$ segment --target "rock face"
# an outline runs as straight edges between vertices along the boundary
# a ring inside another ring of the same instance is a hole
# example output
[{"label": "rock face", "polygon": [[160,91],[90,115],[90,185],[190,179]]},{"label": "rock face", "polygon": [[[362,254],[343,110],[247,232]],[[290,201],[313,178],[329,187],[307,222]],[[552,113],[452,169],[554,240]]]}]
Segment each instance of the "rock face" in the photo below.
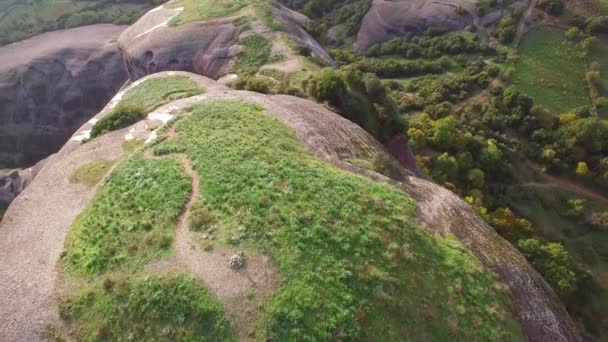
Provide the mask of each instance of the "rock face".
[{"label": "rock face", "polygon": [[0,133],[0,169],[7,168],[29,166],[55,152],[63,145],[73,132],[102,108],[121,86],[127,78],[116,44],[112,42],[125,27],[110,25],[93,25],[72,29],[46,33],[27,40],[0,48]]},{"label": "rock face", "polygon": [[0,172],[0,208],[6,208],[19,193],[24,189],[26,182],[25,177],[21,175],[18,170],[15,170],[4,174]]},{"label": "rock face", "polygon": [[470,14],[475,13],[476,1],[472,0],[440,1],[430,0],[374,0],[371,7],[362,22],[355,44],[355,50],[365,50],[375,44],[380,43],[408,32],[420,32],[430,28],[435,28],[449,30],[461,30],[472,23],[471,16],[459,14],[458,8],[461,8]]},{"label": "rock face", "polygon": [[[394,167],[398,162],[389,156],[380,143],[358,126],[318,104],[304,99],[283,95],[270,96],[251,92],[231,90],[207,78],[191,74],[173,72],[154,75],[150,77],[162,77],[168,74],[186,74],[207,90],[205,94],[175,101],[159,108],[149,115],[148,121],[161,114],[165,115],[207,100],[218,99],[240,99],[256,102],[265,108],[266,112],[292,129],[298,138],[318,159],[326,161],[346,171],[356,173],[379,182],[389,183],[410,195],[418,204],[417,218],[419,226],[441,235],[452,234],[466,246],[490,269],[495,271],[512,295],[514,315],[519,319],[526,338],[531,341],[581,341],[580,336],[572,320],[556,295],[538,273],[530,266],[522,255],[479,217],[470,206],[453,193],[431,182],[416,177],[403,169],[389,177],[353,166],[347,161],[380,156]],[[12,204],[0,225],[0,279],[10,279],[9,286],[0,287],[0,340],[34,340],[44,328],[46,322],[57,318],[55,304],[57,280],[57,266],[64,240],[71,223],[93,198],[95,191],[70,182],[69,177],[80,164],[99,159],[118,159],[123,152],[121,144],[130,132],[140,132],[138,138],[146,139],[151,132],[140,128],[150,124],[145,120],[131,127],[99,137],[86,144],[70,141],[51,159],[32,183]],[[77,135],[90,129],[90,124],[85,124]],[[107,113],[112,106],[108,106],[98,117]]]},{"label": "rock face", "polygon": [[230,71],[230,63],[242,49],[239,43],[239,39],[252,32],[258,33],[271,38],[278,34],[283,34],[309,48],[331,65],[336,65],[325,50],[302,28],[309,21],[306,17],[277,3],[271,2],[271,11],[274,18],[284,26],[284,32],[278,32],[267,27],[259,20],[254,20],[250,28],[238,27],[238,16],[189,22],[174,27],[170,23],[172,18],[184,10],[161,6],[150,11],[124,32],[119,38],[118,43],[131,79],[136,80],[147,75],[162,71],[188,71],[216,79]]}]

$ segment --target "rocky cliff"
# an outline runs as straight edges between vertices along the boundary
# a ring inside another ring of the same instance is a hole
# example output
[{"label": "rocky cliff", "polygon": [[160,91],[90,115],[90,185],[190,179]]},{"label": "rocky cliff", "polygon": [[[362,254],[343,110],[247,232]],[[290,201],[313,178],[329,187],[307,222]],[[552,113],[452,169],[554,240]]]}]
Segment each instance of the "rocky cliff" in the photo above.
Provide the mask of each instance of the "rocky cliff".
[{"label": "rocky cliff", "polygon": [[114,41],[125,27],[110,25],[95,25],[43,34],[24,41],[5,46],[0,48],[0,137],[0,169],[11,167],[23,167],[32,165],[60,148],[79,126],[88,120],[111,98],[127,79],[122,60]]}]

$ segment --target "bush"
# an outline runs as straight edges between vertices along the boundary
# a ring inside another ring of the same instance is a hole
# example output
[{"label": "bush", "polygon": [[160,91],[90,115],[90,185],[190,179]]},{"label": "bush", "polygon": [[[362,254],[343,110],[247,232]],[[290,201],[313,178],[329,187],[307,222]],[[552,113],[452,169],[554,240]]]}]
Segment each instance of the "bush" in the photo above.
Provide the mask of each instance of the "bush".
[{"label": "bush", "polygon": [[511,43],[515,37],[515,27],[512,18],[508,17],[503,17],[499,22],[496,28],[495,33],[496,36],[499,41],[505,44]]},{"label": "bush", "polygon": [[96,123],[94,125],[91,132],[91,138],[94,138],[100,135],[130,126],[145,118],[147,114],[142,106],[138,104],[120,104],[108,114],[106,115]]},{"label": "bush", "polygon": [[569,254],[560,243],[545,243],[535,239],[528,239],[526,240],[521,240],[517,243],[517,247],[527,259],[553,288],[561,298],[567,298],[570,294],[576,290],[576,277]]},{"label": "bush", "polygon": [[592,16],[587,19],[585,23],[586,27],[586,30],[591,33],[603,33],[608,32],[608,16]]},{"label": "bush", "polygon": [[243,74],[239,78],[234,87],[239,90],[247,90],[261,93],[266,94],[270,94],[274,86],[274,82],[267,77],[257,76],[248,76]]},{"label": "bush", "polygon": [[540,8],[546,12],[552,15],[557,16],[562,14],[564,10],[565,6],[565,4],[564,0],[539,0],[536,6],[538,8]]}]

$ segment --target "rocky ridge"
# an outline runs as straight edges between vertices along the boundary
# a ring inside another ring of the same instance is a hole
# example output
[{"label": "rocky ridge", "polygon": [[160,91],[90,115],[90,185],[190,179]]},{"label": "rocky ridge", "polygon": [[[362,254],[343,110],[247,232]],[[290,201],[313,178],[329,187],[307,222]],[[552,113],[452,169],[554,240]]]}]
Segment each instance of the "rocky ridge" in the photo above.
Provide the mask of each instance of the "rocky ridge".
[{"label": "rocky ridge", "polygon": [[[128,128],[103,136],[83,145],[76,139],[70,142],[56,155],[52,157],[37,177],[9,209],[0,226],[3,238],[0,242],[0,275],[5,279],[11,279],[11,285],[3,289],[0,298],[1,317],[5,323],[0,333],[6,340],[18,340],[17,336],[37,336],[48,320],[56,319],[57,264],[65,235],[71,223],[92,197],[94,191],[69,182],[69,175],[84,161],[121,158],[122,150],[117,147],[126,139],[148,139],[152,133],[147,127],[154,127],[158,117],[169,115],[199,102],[217,99],[240,99],[257,102],[271,115],[292,129],[300,140],[317,158],[329,162],[342,169],[359,174],[377,181],[391,184],[413,197],[418,203],[417,219],[420,225],[437,234],[444,235],[453,234],[489,268],[495,271],[513,296],[514,313],[520,322],[525,336],[530,340],[578,341],[580,337],[571,319],[557,297],[543,279],[514,248],[474,213],[473,209],[454,194],[428,181],[417,178],[403,170],[390,178],[372,171],[361,169],[350,164],[347,160],[368,158],[372,155],[384,154],[388,163],[395,163],[379,143],[359,127],[316,103],[306,100],[283,95],[270,96],[249,92],[232,90],[201,76],[181,73],[166,73],[149,76],[158,77],[179,74],[191,77],[207,90],[205,94],[172,102],[149,114],[148,119]],[[22,255],[25,250],[49,257],[40,260]],[[78,201],[67,201],[56,198],[65,194],[80,196]],[[75,137],[85,135],[91,127],[87,123]],[[101,117],[112,108],[111,104],[97,116]]]}]

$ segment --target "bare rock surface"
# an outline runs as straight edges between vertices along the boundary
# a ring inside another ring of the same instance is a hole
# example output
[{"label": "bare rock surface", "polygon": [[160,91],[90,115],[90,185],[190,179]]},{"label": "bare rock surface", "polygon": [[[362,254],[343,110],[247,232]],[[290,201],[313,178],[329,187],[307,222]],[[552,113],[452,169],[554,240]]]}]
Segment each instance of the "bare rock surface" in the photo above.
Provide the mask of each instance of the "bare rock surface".
[{"label": "bare rock surface", "polygon": [[[173,102],[157,109],[145,120],[129,128],[99,137],[84,145],[72,140],[48,162],[39,175],[11,206],[0,224],[0,278],[6,281],[0,289],[0,341],[22,341],[36,339],[47,321],[57,317],[57,277],[59,256],[63,247],[63,241],[73,220],[88,204],[96,191],[69,182],[69,177],[75,168],[83,162],[99,159],[114,159],[120,155],[120,145],[127,135],[131,138],[145,138],[152,134],[146,128],[154,117],[175,112],[205,100],[216,99],[240,99],[256,102],[265,108],[268,113],[292,129],[298,138],[316,157],[344,170],[362,175],[376,181],[389,183],[410,195],[418,202],[417,218],[420,226],[440,235],[453,234],[477,256],[487,267],[495,271],[513,296],[514,313],[521,323],[524,333],[529,341],[581,341],[580,337],[572,320],[555,294],[540,275],[531,267],[520,253],[475,214],[472,208],[453,193],[431,182],[417,178],[405,170],[389,177],[353,166],[347,160],[364,158],[380,154],[397,166],[397,161],[391,159],[380,143],[358,126],[314,102],[285,95],[270,96],[246,91],[234,91],[200,75],[170,72],[158,74],[148,77],[160,77],[177,74],[187,75],[208,90],[205,94]],[[200,254],[188,250],[189,242],[176,245],[176,255],[187,261],[185,267],[201,269],[196,273],[207,284],[215,284],[218,279],[237,279],[233,282],[240,285],[238,272],[231,272],[226,263],[233,250],[208,261],[217,263],[218,267],[183,256]],[[221,294],[222,286],[210,286],[219,298],[242,298],[236,295]],[[87,123],[75,136],[85,134],[91,127]],[[207,270],[222,269],[225,274],[211,274]],[[258,263],[253,259],[248,259],[247,268]],[[111,107],[111,103],[97,117],[105,115]],[[183,224],[178,224],[177,232],[183,231]]]},{"label": "bare rock surface", "polygon": [[127,78],[117,46],[113,41],[125,27],[112,25],[100,24],[47,33],[0,48],[0,133],[0,169],[29,166],[57,151],[80,126],[101,109],[123,84]]},{"label": "bare rock surface", "polygon": [[42,160],[32,167],[24,169],[10,170],[0,170],[0,209],[7,208],[10,204],[25,188],[34,178],[47,160]]}]

